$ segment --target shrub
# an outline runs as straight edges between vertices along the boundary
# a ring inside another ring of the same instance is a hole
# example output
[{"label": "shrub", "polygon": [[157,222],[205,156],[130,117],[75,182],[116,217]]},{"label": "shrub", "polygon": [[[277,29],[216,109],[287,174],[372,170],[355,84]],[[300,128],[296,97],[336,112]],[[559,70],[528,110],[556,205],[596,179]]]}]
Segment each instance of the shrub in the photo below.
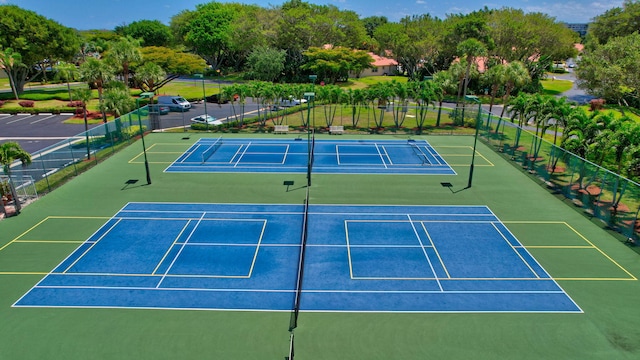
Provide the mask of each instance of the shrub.
[{"label": "shrub", "polygon": [[2,107],[5,103],[5,101],[4,100],[0,100],[0,107]]},{"label": "shrub", "polygon": [[600,110],[604,108],[605,100],[603,99],[593,99],[589,102],[590,108],[590,110],[593,111]]},{"label": "shrub", "polygon": [[67,107],[82,107],[82,101],[70,101],[67,105]]},{"label": "shrub", "polygon": [[18,103],[21,107],[26,108],[33,108],[35,103],[33,102],[35,101],[27,100],[23,100]]}]

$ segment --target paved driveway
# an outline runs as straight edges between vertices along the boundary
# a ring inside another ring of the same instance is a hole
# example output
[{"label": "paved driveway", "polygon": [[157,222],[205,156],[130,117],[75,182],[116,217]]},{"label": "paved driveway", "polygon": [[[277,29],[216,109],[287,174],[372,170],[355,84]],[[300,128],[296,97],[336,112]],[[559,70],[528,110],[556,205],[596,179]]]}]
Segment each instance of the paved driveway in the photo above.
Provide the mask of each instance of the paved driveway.
[{"label": "paved driveway", "polygon": [[[58,142],[85,131],[84,124],[65,124],[63,121],[70,118],[70,115],[50,115],[42,114],[38,115],[22,114],[14,115],[0,114],[0,143],[11,141],[15,141],[19,143],[23,149],[30,153],[34,153]],[[90,125],[90,128],[100,125]]]}]

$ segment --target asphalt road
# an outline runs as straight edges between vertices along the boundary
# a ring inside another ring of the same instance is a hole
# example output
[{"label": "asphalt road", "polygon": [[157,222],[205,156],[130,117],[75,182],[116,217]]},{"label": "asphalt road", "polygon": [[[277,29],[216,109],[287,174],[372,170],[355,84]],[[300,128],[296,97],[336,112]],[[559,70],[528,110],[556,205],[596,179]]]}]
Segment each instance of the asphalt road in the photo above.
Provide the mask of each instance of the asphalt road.
[{"label": "asphalt road", "polygon": [[[25,114],[11,115],[0,114],[0,143],[11,141],[15,141],[19,143],[24,150],[30,153],[36,152],[61,141],[85,131],[84,124],[64,124],[63,121],[71,117],[71,115],[48,115],[44,114],[36,115]],[[91,128],[98,125],[90,125]]]},{"label": "asphalt road", "polygon": [[[18,142],[23,149],[32,154],[68,138],[86,131],[83,124],[64,124],[65,120],[69,119],[72,115],[60,115],[42,114],[38,115],[22,114],[14,115],[0,114],[0,144],[9,141]],[[173,112],[159,116],[161,129],[185,127],[190,126],[190,118],[205,114],[205,103],[193,103],[191,109],[183,113]],[[219,104],[206,103],[206,113],[223,121],[233,121],[233,107],[229,104]],[[250,114],[257,111],[258,105],[249,100],[245,107],[245,113]],[[241,112],[240,106],[236,105],[236,111]],[[90,129],[102,124],[89,125]]]}]

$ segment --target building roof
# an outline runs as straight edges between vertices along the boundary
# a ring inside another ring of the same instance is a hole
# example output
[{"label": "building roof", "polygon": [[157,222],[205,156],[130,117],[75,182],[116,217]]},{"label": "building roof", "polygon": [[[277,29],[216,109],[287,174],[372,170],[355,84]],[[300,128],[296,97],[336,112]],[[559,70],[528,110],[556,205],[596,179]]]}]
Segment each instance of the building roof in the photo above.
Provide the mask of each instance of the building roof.
[{"label": "building roof", "polygon": [[396,60],[389,58],[377,55],[371,52],[367,53],[375,60],[371,64],[376,67],[389,66],[397,66],[398,62]]}]

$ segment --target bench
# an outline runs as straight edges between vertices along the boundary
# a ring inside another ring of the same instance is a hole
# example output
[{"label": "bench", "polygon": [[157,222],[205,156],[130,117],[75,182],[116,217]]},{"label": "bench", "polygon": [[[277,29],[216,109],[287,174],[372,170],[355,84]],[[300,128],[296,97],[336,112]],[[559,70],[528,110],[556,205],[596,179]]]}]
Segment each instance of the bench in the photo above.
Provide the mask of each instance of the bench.
[{"label": "bench", "polygon": [[289,126],[287,125],[275,125],[274,132],[274,134],[281,134],[288,133],[289,129]]},{"label": "bench", "polygon": [[344,132],[344,127],[342,126],[330,126],[329,133],[332,134],[343,134]]}]

